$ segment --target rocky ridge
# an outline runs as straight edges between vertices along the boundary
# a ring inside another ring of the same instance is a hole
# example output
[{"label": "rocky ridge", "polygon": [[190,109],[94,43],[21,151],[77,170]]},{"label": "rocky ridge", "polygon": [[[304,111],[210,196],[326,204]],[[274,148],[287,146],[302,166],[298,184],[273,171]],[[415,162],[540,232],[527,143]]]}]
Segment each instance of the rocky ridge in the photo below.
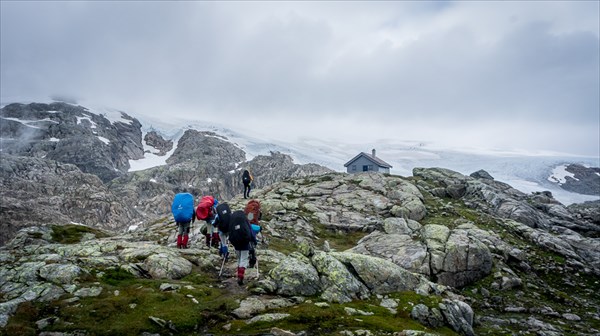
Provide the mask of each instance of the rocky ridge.
[{"label": "rocky ridge", "polygon": [[561,188],[565,190],[582,194],[600,196],[600,168],[596,167],[588,167],[578,164],[569,164],[564,169],[573,176],[565,176],[565,180],[564,183],[559,183]]},{"label": "rocky ridge", "polygon": [[41,158],[9,155],[3,154],[0,163],[0,213],[4,227],[0,233],[0,245],[9,240],[22,227],[50,224],[86,223],[103,229],[118,230],[129,225],[133,222],[139,221],[139,213],[130,203],[114,194],[96,175],[83,173],[77,166]]},{"label": "rocky ridge", "polygon": [[[67,332],[83,329],[77,318],[69,315],[76,305],[78,310],[94,309],[95,313],[82,313],[86,319],[112,325],[106,312],[117,301],[136,332],[249,334],[259,332],[317,335],[331,332],[346,335],[436,334],[489,335],[505,334],[592,335],[600,332],[600,292],[597,227],[553,202],[551,194],[526,195],[490,179],[474,178],[443,169],[416,169],[412,178],[369,173],[351,175],[335,173],[290,179],[253,191],[264,207],[263,232],[258,250],[259,268],[247,270],[249,286],[241,288],[234,283],[235,261],[226,262],[222,281],[208,281],[205,277],[218,277],[220,258],[198,239],[199,223],[194,224],[191,250],[174,249],[175,229],[168,217],[123,235],[103,237],[104,233],[85,229],[71,244],[59,241],[58,226],[34,227],[22,231],[0,251],[0,289],[5,302],[0,305],[5,330],[28,329]],[[38,309],[30,323],[23,322],[23,307],[28,302],[57,309]],[[164,307],[173,297],[178,303],[154,311],[146,296],[159,297]],[[195,318],[176,315],[178,305],[194,311]],[[238,197],[228,200],[233,210],[242,208],[246,201]],[[221,306],[210,311],[204,308],[216,302]]]},{"label": "rocky ridge", "polygon": [[84,107],[64,103],[34,104],[11,104],[0,109],[1,150],[0,175],[0,211],[5,229],[0,234],[0,245],[5,243],[22,227],[47,223],[78,223],[118,232],[143,223],[155,221],[167,211],[175,193],[186,190],[197,196],[211,194],[220,199],[233,197],[244,189],[240,181],[242,168],[251,166],[255,177],[255,186],[259,187],[289,177],[321,174],[332,170],[316,165],[296,165],[288,155],[277,153],[247,161],[245,152],[222,136],[209,132],[186,130],[177,143],[177,147],[165,165],[141,171],[129,172],[129,160],[142,158],[144,146],[154,154],[165,156],[175,145],[153,130],[145,134],[143,146],[141,126],[138,120],[119,111],[120,121],[111,121],[101,114],[95,114]]},{"label": "rocky ridge", "polygon": [[120,120],[112,122],[103,115],[92,113],[85,107],[58,102],[50,104],[33,103],[29,104],[11,104],[0,109],[0,131],[2,135],[2,154],[43,158],[76,165],[81,171],[97,175],[104,183],[127,172],[129,168],[129,160],[143,158],[141,125],[138,120],[129,116],[123,112],[117,112],[120,116]]}]

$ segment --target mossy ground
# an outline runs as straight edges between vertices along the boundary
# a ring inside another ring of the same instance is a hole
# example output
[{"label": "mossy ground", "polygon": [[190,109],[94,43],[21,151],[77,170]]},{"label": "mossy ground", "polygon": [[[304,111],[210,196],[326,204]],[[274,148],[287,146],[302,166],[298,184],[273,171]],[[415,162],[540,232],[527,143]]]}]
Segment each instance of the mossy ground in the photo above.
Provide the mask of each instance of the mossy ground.
[{"label": "mossy ground", "polygon": [[[274,327],[296,332],[306,331],[311,335],[339,334],[345,330],[369,330],[379,332],[395,332],[407,329],[427,331],[442,335],[457,335],[446,327],[433,330],[423,326],[409,317],[412,307],[421,302],[435,308],[441,299],[436,297],[421,296],[411,292],[394,293],[389,296],[400,301],[396,314],[379,305],[379,299],[356,301],[344,304],[332,304],[322,308],[313,303],[321,300],[313,298],[295,306],[269,310],[263,313],[290,313],[288,318],[278,321],[247,324],[245,320],[237,320],[230,313],[239,305],[239,301],[251,293],[241,287],[237,292],[229,290],[211,274],[196,272],[180,280],[162,281],[135,278],[119,270],[104,270],[102,277],[86,286],[101,286],[104,292],[98,297],[83,298],[73,304],[65,301],[68,297],[49,303],[36,303],[28,302],[20,305],[17,311],[0,335],[35,335],[39,333],[35,322],[48,317],[58,317],[57,321],[43,330],[48,331],[73,332],[84,330],[86,335],[138,335],[144,332],[164,334],[191,335],[213,334],[218,335],[258,335],[267,333]],[[165,282],[181,285],[180,289],[173,291],[160,291],[159,286]],[[345,306],[374,314],[369,316],[349,315],[345,310]],[[160,326],[150,320],[150,315],[168,322],[167,326]],[[192,297],[199,302],[194,304]]]},{"label": "mossy ground", "polygon": [[[243,296],[224,290],[216,277],[205,273],[195,273],[180,280],[157,280],[139,279],[117,270],[105,270],[97,282],[87,284],[83,286],[101,286],[103,290],[101,296],[84,298],[74,303],[67,303],[68,296],[50,303],[25,303],[20,305],[15,315],[11,317],[7,326],[0,334],[5,335],[36,335],[36,321],[49,317],[58,317],[58,321],[43,330],[47,331],[73,332],[77,330],[85,330],[87,335],[138,335],[144,332],[158,333],[173,332],[186,335],[205,331],[218,324],[229,319],[229,312],[238,306],[237,300]],[[162,291],[158,288],[165,282],[181,285],[180,289],[173,291]],[[171,322],[172,328],[162,327],[151,321],[150,315]],[[199,303],[193,302],[194,297]]]},{"label": "mossy ground", "polygon": [[79,243],[83,237],[84,234],[89,233],[94,234],[96,238],[100,238],[107,237],[108,234],[97,229],[86,226],[80,225],[67,224],[69,225],[52,225],[52,238],[55,242],[65,244],[72,244]]},{"label": "mossy ground", "polygon": [[[214,334],[257,334],[268,333],[272,327],[276,327],[294,332],[306,331],[311,335],[340,335],[342,331],[370,330],[380,333],[391,333],[406,330],[419,330],[431,332],[442,335],[458,335],[446,327],[435,329],[424,327],[409,317],[412,305],[430,300],[426,297],[418,298],[415,293],[397,293],[392,296],[400,300],[398,312],[394,314],[387,309],[379,306],[379,300],[372,300],[356,301],[344,304],[330,303],[328,307],[319,307],[311,300],[293,307],[269,311],[269,313],[286,313],[291,315],[283,320],[272,322],[258,322],[250,325],[242,321],[235,321],[231,323],[231,328],[229,332],[214,330]],[[350,315],[345,311],[345,307],[356,309],[374,315]]]}]

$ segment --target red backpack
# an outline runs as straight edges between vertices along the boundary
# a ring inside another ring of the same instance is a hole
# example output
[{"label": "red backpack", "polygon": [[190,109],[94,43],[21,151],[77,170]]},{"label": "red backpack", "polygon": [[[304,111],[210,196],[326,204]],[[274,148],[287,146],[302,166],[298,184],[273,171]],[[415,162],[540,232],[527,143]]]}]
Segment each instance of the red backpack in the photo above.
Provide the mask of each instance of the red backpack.
[{"label": "red backpack", "polygon": [[261,218],[261,209],[260,211],[261,206],[259,201],[254,199],[251,199],[247,204],[244,210],[244,212],[246,215],[250,224],[254,224],[258,225]]},{"label": "red backpack", "polygon": [[212,216],[214,202],[214,198],[211,196],[203,196],[201,199],[199,204],[196,210],[196,215],[197,219],[204,220]]}]

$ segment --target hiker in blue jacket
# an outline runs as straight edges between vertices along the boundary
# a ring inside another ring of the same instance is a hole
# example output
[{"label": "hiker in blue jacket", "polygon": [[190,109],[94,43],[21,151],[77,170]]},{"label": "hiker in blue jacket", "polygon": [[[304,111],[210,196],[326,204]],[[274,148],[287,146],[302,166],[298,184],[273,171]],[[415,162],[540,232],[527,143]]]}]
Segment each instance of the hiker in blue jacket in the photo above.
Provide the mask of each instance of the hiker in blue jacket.
[{"label": "hiker in blue jacket", "polygon": [[183,192],[175,195],[173,202],[171,207],[175,222],[178,228],[177,244],[177,248],[188,248],[189,233],[191,224],[195,222],[196,216],[194,209],[194,197],[189,193]]},{"label": "hiker in blue jacket", "polygon": [[188,248],[189,235],[191,224],[195,223],[196,218],[195,213],[192,215],[192,219],[191,221],[179,222],[175,222],[178,227],[177,248]]}]

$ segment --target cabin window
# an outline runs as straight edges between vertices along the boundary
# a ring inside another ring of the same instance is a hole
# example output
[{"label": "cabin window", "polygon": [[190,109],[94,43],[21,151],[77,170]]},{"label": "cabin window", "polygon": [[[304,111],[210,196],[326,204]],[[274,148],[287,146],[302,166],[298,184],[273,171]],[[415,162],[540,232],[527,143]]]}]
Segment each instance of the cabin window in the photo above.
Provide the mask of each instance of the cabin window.
[{"label": "cabin window", "polygon": [[369,166],[367,165],[363,165],[363,171],[368,171],[369,170]]}]

